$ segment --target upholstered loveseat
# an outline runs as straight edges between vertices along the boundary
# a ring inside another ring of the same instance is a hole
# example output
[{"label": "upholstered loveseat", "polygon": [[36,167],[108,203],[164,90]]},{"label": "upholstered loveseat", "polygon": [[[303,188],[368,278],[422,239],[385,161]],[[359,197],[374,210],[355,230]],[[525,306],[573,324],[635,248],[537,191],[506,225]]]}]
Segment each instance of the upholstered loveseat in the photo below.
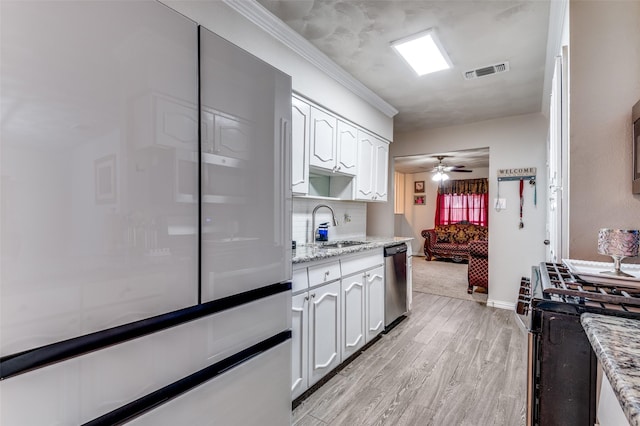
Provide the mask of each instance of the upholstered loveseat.
[{"label": "upholstered loveseat", "polygon": [[428,261],[434,258],[448,258],[457,261],[467,260],[469,256],[469,241],[487,240],[488,234],[488,227],[465,223],[457,223],[459,224],[439,225],[432,229],[423,230],[420,234],[425,238],[424,251]]}]

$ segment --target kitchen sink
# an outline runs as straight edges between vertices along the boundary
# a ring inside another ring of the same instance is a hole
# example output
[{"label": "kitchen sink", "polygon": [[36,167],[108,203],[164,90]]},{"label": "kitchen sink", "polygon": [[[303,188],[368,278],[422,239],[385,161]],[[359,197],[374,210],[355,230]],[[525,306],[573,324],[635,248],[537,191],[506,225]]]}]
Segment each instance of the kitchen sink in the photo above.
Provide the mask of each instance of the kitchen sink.
[{"label": "kitchen sink", "polygon": [[366,244],[366,242],[356,241],[342,241],[340,242],[323,243],[318,247],[322,248],[331,249],[337,249]]}]

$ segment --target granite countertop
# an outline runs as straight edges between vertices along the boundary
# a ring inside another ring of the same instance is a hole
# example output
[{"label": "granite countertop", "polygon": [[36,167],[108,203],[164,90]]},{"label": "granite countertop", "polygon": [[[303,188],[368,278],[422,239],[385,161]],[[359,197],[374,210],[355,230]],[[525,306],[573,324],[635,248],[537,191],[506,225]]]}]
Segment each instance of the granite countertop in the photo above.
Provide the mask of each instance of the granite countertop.
[{"label": "granite countertop", "polygon": [[630,424],[636,426],[640,426],[640,338],[640,321],[631,319],[586,313],[581,316],[581,322],[599,361],[611,385]]},{"label": "granite countertop", "polygon": [[[351,239],[348,241],[359,241],[364,243],[364,244],[340,248],[334,248],[330,249],[309,245],[298,245],[296,250],[293,250],[293,254],[292,263],[294,264],[307,262],[315,260],[340,256],[347,254],[356,253],[383,247],[400,242],[406,242],[414,239],[411,237],[376,237],[366,236],[368,237]],[[329,241],[329,243],[338,242],[342,240],[336,241]]]}]

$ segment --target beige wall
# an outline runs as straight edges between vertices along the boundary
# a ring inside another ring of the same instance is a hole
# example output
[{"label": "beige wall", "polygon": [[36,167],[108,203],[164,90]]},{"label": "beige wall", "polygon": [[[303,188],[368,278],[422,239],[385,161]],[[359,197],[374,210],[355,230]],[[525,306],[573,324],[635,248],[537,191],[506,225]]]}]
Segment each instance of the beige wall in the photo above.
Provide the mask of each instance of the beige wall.
[{"label": "beige wall", "polygon": [[604,227],[640,229],[640,196],[631,193],[632,157],[631,108],[640,98],[640,1],[574,1],[570,3],[570,178],[569,201],[570,205],[569,250],[570,258],[606,261],[610,260],[596,253],[597,229]]},{"label": "beige wall", "polygon": [[[489,233],[490,271],[488,305],[506,308],[513,307],[516,299],[521,277],[531,275],[531,266],[545,260],[545,248],[543,241],[545,236],[546,190],[546,149],[547,123],[542,114],[528,114],[466,125],[435,129],[407,134],[395,134],[390,149],[390,157],[486,147],[490,148],[489,187],[491,202],[497,193],[497,170],[501,168],[538,167],[537,206],[533,206],[533,188],[525,187],[524,228],[518,229],[519,192],[517,182],[503,182],[500,187],[500,196],[507,199],[507,209],[499,212],[491,209],[489,213]],[[388,235],[393,233],[396,220],[393,213],[393,203],[371,203],[367,209],[367,235]],[[390,198],[393,193],[392,181],[389,190]]]}]

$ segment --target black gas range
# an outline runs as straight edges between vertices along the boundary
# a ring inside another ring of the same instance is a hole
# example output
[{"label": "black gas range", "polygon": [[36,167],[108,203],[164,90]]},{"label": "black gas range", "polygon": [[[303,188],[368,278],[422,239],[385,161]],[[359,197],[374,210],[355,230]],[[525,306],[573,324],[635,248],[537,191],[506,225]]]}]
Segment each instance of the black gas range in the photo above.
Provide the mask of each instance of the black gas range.
[{"label": "black gas range", "polygon": [[580,322],[580,315],[586,312],[640,319],[640,288],[591,282],[578,277],[564,264],[544,262],[532,269],[532,279],[523,281],[516,310],[527,318],[528,332],[527,425],[552,426],[558,425],[591,426],[595,423],[597,360]]}]

